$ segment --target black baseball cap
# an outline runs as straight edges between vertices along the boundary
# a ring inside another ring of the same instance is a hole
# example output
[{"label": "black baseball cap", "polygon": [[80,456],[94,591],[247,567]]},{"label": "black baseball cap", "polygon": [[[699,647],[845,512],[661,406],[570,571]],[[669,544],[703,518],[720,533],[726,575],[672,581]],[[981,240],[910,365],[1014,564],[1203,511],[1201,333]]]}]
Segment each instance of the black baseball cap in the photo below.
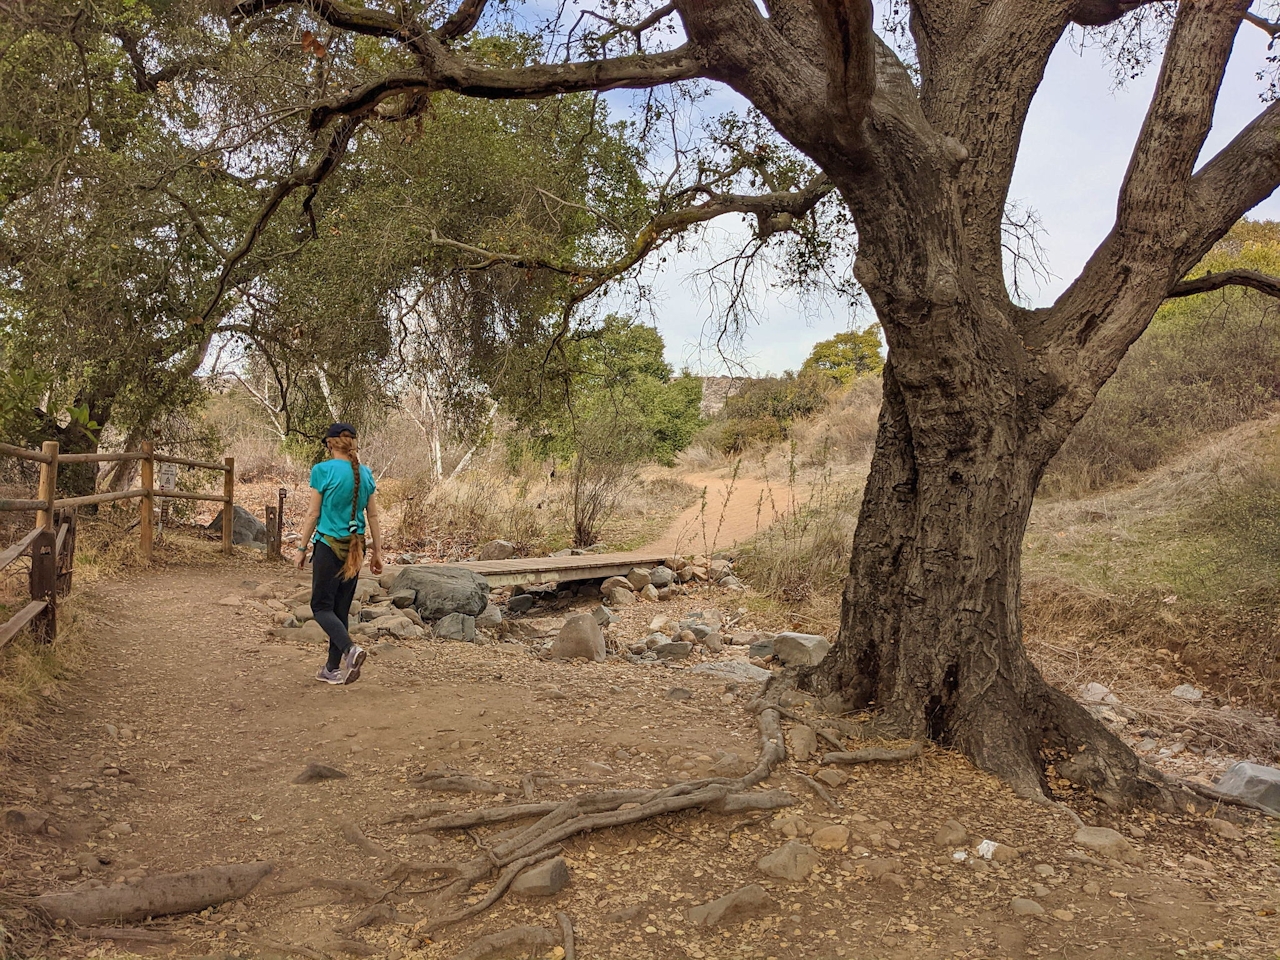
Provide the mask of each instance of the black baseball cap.
[{"label": "black baseball cap", "polygon": [[350,434],[353,438],[357,435],[354,427],[347,423],[343,422],[335,422],[329,427],[324,439],[338,438],[345,434]]}]

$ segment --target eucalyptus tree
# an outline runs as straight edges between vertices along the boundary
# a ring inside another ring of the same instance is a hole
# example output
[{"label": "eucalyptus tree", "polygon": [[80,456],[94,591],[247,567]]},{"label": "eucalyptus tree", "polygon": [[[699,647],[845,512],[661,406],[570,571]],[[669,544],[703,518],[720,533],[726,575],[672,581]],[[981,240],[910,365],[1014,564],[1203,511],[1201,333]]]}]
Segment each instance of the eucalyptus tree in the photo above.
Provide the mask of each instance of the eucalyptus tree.
[{"label": "eucalyptus tree", "polygon": [[[427,4],[311,0],[304,8],[329,33],[362,37],[386,52],[386,65],[312,106],[312,128],[329,131],[379,115],[413,112],[444,90],[483,99],[538,99],[575,92],[656,88],[696,81],[723,84],[747,99],[819,172],[813,181],[752,198],[709,186],[678,214],[637,233],[632,247],[609,268],[636,262],[666,230],[730,211],[756,215],[762,234],[790,227],[833,189],[857,231],[855,275],[872,304],[888,345],[879,433],[846,585],[839,642],[829,660],[806,677],[814,689],[839,692],[852,707],[874,705],[900,734],[952,745],[1029,796],[1048,790],[1047,764],[1117,804],[1165,793],[1124,745],[1036,671],[1020,641],[1020,549],[1033,495],[1047,464],[1165,298],[1237,283],[1277,292],[1275,279],[1237,271],[1185,280],[1216,240],[1280,184],[1280,103],[1268,105],[1214,157],[1201,157],[1237,31],[1277,28],[1242,0],[895,0],[899,35],[879,28],[872,0],[627,0],[583,11],[538,60],[495,65],[470,53],[466,39],[485,14],[486,0],[464,0],[453,10]],[[1161,23],[1158,79],[1122,185],[1114,225],[1067,290],[1051,306],[1029,310],[1010,295],[1003,265],[1002,226],[1028,112],[1052,53],[1070,29],[1127,31],[1140,18]],[[293,0],[243,0],[231,12],[251,22],[296,6]]]}]

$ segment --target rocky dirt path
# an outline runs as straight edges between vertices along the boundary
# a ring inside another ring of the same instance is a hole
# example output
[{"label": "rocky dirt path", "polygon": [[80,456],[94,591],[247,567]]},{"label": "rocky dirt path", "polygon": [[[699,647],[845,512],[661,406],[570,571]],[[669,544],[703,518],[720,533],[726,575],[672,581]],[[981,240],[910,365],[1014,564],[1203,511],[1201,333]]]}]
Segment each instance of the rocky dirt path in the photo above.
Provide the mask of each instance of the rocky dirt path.
[{"label": "rocky dirt path", "polygon": [[[1117,828],[1133,839],[1141,864],[1082,859],[1067,817],[1021,801],[947,752],[832,777],[830,807],[799,778],[822,772],[813,760],[790,760],[766,785],[788,789],[798,802],[779,816],[691,814],[570,839],[565,845],[570,884],[550,899],[507,898],[479,918],[443,930],[432,943],[415,931],[433,883],[420,877],[395,888],[396,909],[408,922],[345,929],[366,902],[312,882],[361,880],[382,886],[391,861],[468,859],[492,834],[414,834],[404,815],[431,802],[465,810],[507,798],[431,793],[412,785],[418,773],[447,769],[512,786],[537,769],[615,786],[650,786],[754,763],[757,727],[746,706],[757,690],[672,666],[543,662],[518,645],[414,641],[381,650],[354,686],[331,687],[314,682],[320,648],[270,640],[267,619],[247,598],[263,582],[287,596],[301,581],[275,567],[248,563],[237,567],[165,570],[133,581],[95,588],[78,598],[82,627],[95,635],[93,660],[67,688],[62,708],[16,758],[0,762],[0,802],[47,812],[46,828],[33,835],[0,834],[0,916],[21,924],[21,896],[97,880],[136,877],[230,861],[271,860],[277,873],[245,901],[203,914],[155,922],[176,943],[156,946],[83,941],[56,930],[36,957],[122,956],[127,949],[166,956],[451,958],[480,935],[525,922],[554,929],[558,911],[573,917],[580,957],[624,960],[1005,957],[1170,957],[1211,950],[1229,957],[1272,958],[1277,941],[1275,847],[1265,823],[1244,822],[1238,832],[1209,829],[1204,820],[1083,810],[1088,820]],[[705,587],[670,604],[634,604],[616,630],[620,639],[642,635],[648,617],[737,604],[732,595]],[[690,923],[687,910],[751,884],[767,893],[765,906],[711,929]],[[792,880],[765,873],[756,863],[792,836],[816,848],[809,868]],[[293,779],[312,760],[341,769],[347,778],[301,785]],[[1008,862],[987,862],[972,851],[982,838],[1022,851]],[[343,839],[351,824],[387,853],[381,860]],[[936,836],[949,818],[965,825],[967,838]],[[1016,915],[1014,897],[1034,900],[1042,913]],[[546,786],[538,798],[560,799],[574,790]]]},{"label": "rocky dirt path", "polygon": [[710,553],[740,544],[779,519],[789,511],[786,489],[765,480],[744,475],[734,476],[722,471],[717,473],[694,473],[680,478],[691,486],[705,491],[705,495],[681,514],[653,546],[673,554]]}]

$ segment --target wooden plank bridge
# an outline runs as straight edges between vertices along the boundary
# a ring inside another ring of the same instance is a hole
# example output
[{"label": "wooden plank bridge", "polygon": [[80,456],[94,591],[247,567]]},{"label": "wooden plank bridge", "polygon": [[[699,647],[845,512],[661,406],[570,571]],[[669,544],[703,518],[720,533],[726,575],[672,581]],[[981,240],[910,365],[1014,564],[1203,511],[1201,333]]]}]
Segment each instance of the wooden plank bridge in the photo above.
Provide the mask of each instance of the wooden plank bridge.
[{"label": "wooden plank bridge", "polygon": [[636,567],[651,567],[659,564],[671,554],[665,552],[635,551],[636,552],[591,554],[562,557],[542,557],[487,561],[468,561],[446,564],[466,569],[485,577],[491,587],[509,586],[556,582],[601,579],[617,575],[624,576]]}]

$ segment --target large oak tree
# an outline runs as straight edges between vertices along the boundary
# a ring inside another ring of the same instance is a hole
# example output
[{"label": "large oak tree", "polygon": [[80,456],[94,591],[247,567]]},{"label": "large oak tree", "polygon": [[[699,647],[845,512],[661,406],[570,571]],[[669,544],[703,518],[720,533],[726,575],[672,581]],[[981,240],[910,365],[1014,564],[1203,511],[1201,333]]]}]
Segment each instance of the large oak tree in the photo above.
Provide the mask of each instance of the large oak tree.
[{"label": "large oak tree", "polygon": [[[1165,298],[1239,282],[1274,291],[1271,278],[1240,273],[1184,279],[1217,240],[1280,184],[1280,104],[1268,104],[1226,148],[1200,163],[1233,41],[1246,21],[1275,32],[1244,0],[916,0],[897,5],[909,15],[909,60],[879,33],[871,0],[678,0],[662,5],[612,3],[591,21],[607,25],[561,60],[495,68],[468,54],[463,40],[485,14],[486,0],[464,0],[456,10],[416,16],[408,5],[311,0],[306,5],[328,28],[376,38],[401,54],[400,66],[315,106],[311,124],[319,131],[414,107],[438,90],[491,99],[539,98],[572,92],[660,86],[698,79],[725,84],[743,96],[822,172],[809,189],[760,201],[713,194],[682,216],[688,222],[730,209],[761,215],[808,211],[814,191],[837,190],[857,229],[856,277],[868,295],[889,343],[879,433],[845,589],[839,642],[829,660],[804,680],[817,691],[839,693],[849,706],[874,706],[901,735],[952,745],[1029,796],[1045,792],[1047,764],[1115,803],[1153,797],[1164,789],[1133,755],[1073,700],[1044,682],[1022,646],[1019,608],[1021,544],[1034,493],[1047,465]],[[1121,189],[1114,226],[1068,289],[1049,307],[1028,310],[1009,295],[1002,257],[1002,224],[1026,118],[1052,52],[1072,27],[1099,28],[1159,12],[1167,21],[1158,80]],[[246,0],[233,9],[242,18],[266,17],[294,0]],[[651,31],[666,27],[670,43],[646,43]],[[640,254],[653,232],[636,238]]]}]

